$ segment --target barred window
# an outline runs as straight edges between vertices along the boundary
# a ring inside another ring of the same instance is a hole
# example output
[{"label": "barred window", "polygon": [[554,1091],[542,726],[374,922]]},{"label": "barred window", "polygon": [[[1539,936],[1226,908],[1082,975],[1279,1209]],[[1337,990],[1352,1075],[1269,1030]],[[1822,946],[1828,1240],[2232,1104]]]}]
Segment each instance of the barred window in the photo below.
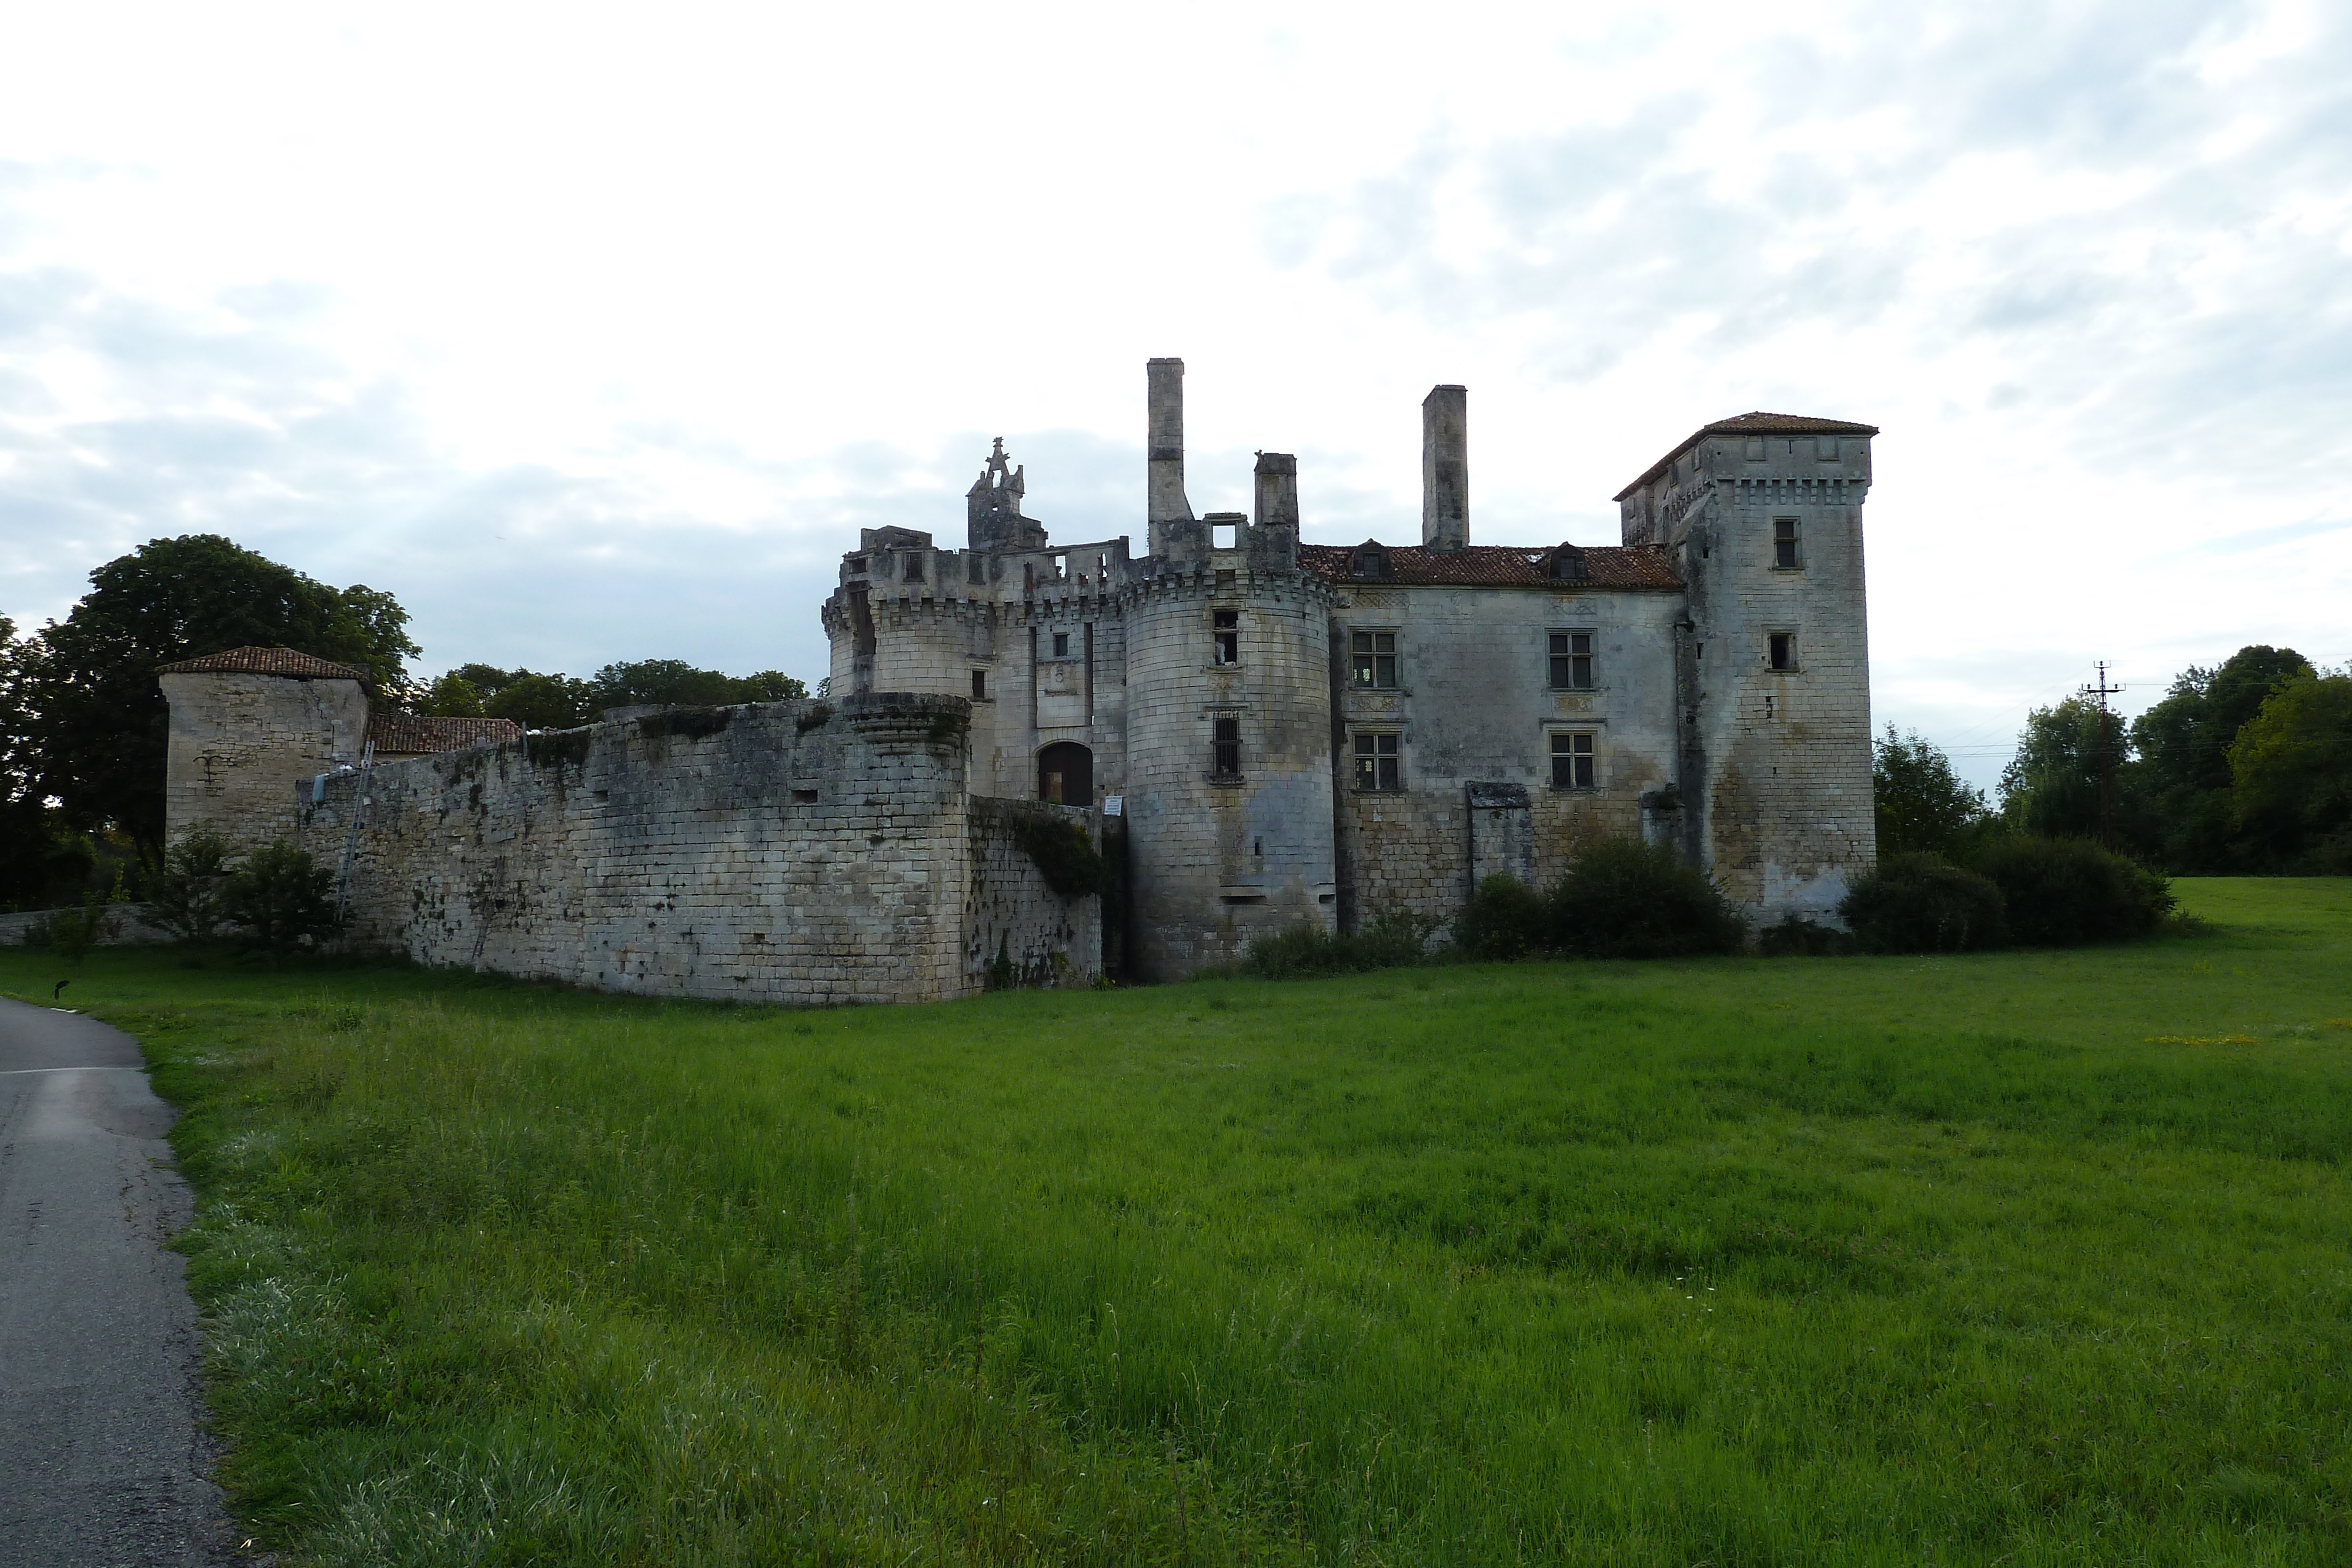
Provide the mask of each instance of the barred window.
[{"label": "barred window", "polygon": [[1587,789],[1595,788],[1594,735],[1588,732],[1559,732],[1550,737],[1552,777],[1553,788],[1562,789]]},{"label": "barred window", "polygon": [[1354,737],[1357,789],[1370,791],[1395,791],[1401,789],[1400,768],[1400,736],[1392,732],[1383,733],[1359,733]]},{"label": "barred window", "polygon": [[1552,688],[1566,690],[1589,690],[1594,686],[1594,633],[1571,632],[1549,633],[1549,682]]},{"label": "barred window", "polygon": [[1358,686],[1374,689],[1393,689],[1399,685],[1395,633],[1387,632],[1357,632],[1352,634],[1353,680]]},{"label": "barred window", "polygon": [[1221,665],[1238,664],[1238,610],[1217,610],[1213,612],[1213,627],[1215,645],[1214,663]]},{"label": "barred window", "polygon": [[1241,770],[1240,723],[1238,717],[1226,717],[1214,718],[1213,738],[1213,771],[1216,776],[1227,778],[1239,777]]},{"label": "barred window", "polygon": [[1798,520],[1791,518],[1779,518],[1773,523],[1776,570],[1797,570],[1800,566]]}]

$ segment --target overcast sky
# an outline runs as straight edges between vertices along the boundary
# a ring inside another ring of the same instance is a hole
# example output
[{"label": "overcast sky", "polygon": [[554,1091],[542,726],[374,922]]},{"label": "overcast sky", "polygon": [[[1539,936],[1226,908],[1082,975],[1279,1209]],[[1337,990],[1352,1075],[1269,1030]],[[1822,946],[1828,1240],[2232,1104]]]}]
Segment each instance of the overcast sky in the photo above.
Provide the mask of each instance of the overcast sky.
[{"label": "overcast sky", "polygon": [[2352,654],[2352,6],[2316,3],[1475,6],[351,6],[16,5],[0,27],[0,608],[27,630],[67,612],[92,568],[152,537],[216,531],[322,580],[388,589],[411,611],[427,674],[469,660],[583,673],[616,658],[824,673],[817,609],[857,528],[898,523],[962,543],[961,496],[996,434],[1028,468],[1030,507],[1065,541],[1143,534],[1143,361],[1185,357],[1194,507],[1246,510],[1253,449],[1296,451],[1308,538],[1418,538],[1418,401],[1438,381],[1470,387],[1473,539],[1485,543],[1613,542],[1612,494],[1704,421],[1757,408],[1881,424],[1867,521],[1875,715],[1937,738],[1989,783],[2023,716],[2114,665],[2137,712],[2181,668],[2264,641],[2335,665]]}]

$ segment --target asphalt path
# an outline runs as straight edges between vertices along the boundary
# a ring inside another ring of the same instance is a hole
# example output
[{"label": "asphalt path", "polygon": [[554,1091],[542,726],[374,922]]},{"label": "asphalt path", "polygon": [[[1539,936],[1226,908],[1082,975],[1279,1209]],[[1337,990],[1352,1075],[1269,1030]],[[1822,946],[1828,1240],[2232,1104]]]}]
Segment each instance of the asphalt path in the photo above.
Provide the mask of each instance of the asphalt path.
[{"label": "asphalt path", "polygon": [[84,1017],[0,999],[0,1564],[68,1568],[216,1568],[238,1561],[211,1470],[212,1450],[196,1420],[197,1326],[180,1258],[161,1244],[190,1218],[190,1197],[163,1140],[173,1113],[153,1094],[131,1037]]}]

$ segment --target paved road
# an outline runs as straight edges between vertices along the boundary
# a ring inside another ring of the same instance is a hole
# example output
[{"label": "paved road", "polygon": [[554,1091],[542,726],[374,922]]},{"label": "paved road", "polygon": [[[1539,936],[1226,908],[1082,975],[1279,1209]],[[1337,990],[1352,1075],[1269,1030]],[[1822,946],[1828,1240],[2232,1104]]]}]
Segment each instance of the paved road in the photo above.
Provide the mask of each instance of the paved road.
[{"label": "paved road", "polygon": [[189,1218],[189,1197],[163,1140],[173,1113],[152,1092],[131,1038],[89,1019],[0,999],[0,1565],[47,1568],[213,1568],[234,1562],[206,1443],[195,1424],[196,1314],[184,1285],[184,1261],[159,1244]]}]

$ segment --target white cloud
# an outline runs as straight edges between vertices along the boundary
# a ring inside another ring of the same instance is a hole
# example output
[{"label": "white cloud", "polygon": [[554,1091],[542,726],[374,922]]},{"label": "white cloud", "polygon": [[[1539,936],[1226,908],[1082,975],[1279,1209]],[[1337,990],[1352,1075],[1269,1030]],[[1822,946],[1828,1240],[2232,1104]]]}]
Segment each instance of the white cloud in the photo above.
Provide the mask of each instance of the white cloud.
[{"label": "white cloud", "polygon": [[2021,713],[2117,659],[2139,699],[2181,666],[2262,640],[2341,663],[2352,510],[2336,455],[2352,372],[2347,20],[2327,6],[2142,3],[1833,5],[1792,20],[1732,5],[1537,8],[1193,7],[1178,16],[1067,7],[799,11],[561,8],[57,7],[19,19],[0,70],[0,601],[21,623],[64,612],[88,569],[154,533],[216,529],[320,576],[397,592],[436,666],[472,658],[583,669],[618,656],[822,670],[815,609],[856,528],[888,522],[959,535],[959,496],[994,434],[1029,465],[1034,507],[1066,538],[1139,531],[1141,359],[1175,351],[1190,361],[1196,506],[1245,506],[1250,449],[1297,450],[1312,538],[1411,534],[1417,513],[1417,401],[1433,381],[1472,385],[1475,528],[1495,541],[1607,537],[1612,491],[1700,421],[1755,406],[1843,414],[1885,425],[1872,517],[1874,652],[1882,713],[1997,751]]}]

